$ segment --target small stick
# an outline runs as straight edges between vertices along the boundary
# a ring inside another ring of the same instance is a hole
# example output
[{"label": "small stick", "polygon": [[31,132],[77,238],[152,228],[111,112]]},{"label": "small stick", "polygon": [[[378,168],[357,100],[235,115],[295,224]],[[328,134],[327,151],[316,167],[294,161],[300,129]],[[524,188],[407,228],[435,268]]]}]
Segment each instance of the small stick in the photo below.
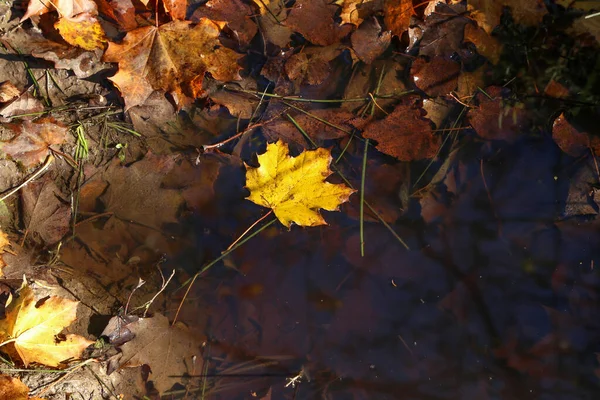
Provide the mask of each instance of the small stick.
[{"label": "small stick", "polygon": [[368,149],[369,143],[369,139],[365,139],[365,143],[362,167],[362,175],[360,193],[360,217],[359,221],[360,233],[360,247],[361,257],[364,257],[364,243],[365,245],[364,236],[364,214],[365,192],[366,170]]},{"label": "small stick", "polygon": [[41,168],[34,173],[26,180],[21,184],[15,188],[11,190],[0,198],[0,201],[3,201],[17,192],[22,188],[42,174],[51,164],[55,160],[54,156],[52,154],[48,155]]},{"label": "small stick", "polygon": [[259,223],[271,214],[273,213],[273,210],[270,210],[269,212],[262,217],[257,220],[239,236],[226,250],[230,250],[251,230]]}]

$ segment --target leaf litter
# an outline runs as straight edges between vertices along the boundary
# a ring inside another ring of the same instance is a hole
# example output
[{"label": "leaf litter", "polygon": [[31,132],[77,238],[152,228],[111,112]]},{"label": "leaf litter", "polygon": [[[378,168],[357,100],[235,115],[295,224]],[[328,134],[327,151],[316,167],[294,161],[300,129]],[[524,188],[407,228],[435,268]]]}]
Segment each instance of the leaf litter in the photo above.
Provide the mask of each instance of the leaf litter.
[{"label": "leaf litter", "polygon": [[[75,392],[86,398],[220,396],[224,398],[359,397],[394,398],[400,390],[411,397],[526,397],[535,392],[548,397],[557,386],[582,398],[597,391],[596,324],[598,241],[597,227],[600,203],[597,132],[597,9],[588,2],[441,0],[430,1],[270,0],[132,2],[99,0],[30,1],[26,9],[10,1],[0,4],[0,36],[1,164],[0,236],[2,360],[0,397],[58,399]],[[444,387],[423,384],[424,375]],[[586,367],[560,370],[571,363]],[[524,381],[512,384],[515,371]]]}]

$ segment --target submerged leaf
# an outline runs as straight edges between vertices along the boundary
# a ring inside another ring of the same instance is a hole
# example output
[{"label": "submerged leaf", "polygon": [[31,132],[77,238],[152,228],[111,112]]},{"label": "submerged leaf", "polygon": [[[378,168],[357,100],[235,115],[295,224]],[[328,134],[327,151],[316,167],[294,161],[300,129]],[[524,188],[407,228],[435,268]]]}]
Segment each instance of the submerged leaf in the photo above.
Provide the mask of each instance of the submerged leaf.
[{"label": "submerged leaf", "polygon": [[326,225],[325,221],[318,211],[321,208],[330,211],[338,210],[339,205],[347,201],[354,190],[342,184],[332,184],[324,181],[332,172],[329,168],[332,158],[329,150],[322,148],[312,151],[306,151],[295,157],[290,157],[288,146],[280,140],[275,143],[267,145],[267,152],[258,156],[260,168],[254,168],[247,166],[246,185],[250,191],[250,195],[247,199],[259,205],[271,208],[276,216],[282,224],[289,228],[292,222],[302,226],[309,226]]}]

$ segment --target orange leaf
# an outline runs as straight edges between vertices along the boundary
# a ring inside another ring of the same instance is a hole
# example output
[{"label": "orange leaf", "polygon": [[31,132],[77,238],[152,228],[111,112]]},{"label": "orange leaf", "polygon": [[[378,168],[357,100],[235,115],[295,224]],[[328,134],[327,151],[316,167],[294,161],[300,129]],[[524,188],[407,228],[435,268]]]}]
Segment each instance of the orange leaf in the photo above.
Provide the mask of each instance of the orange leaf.
[{"label": "orange leaf", "polygon": [[384,6],[384,22],[387,28],[392,31],[393,34],[400,37],[404,31],[408,30],[411,16],[415,14],[413,7],[412,0],[386,0]]},{"label": "orange leaf", "polygon": [[63,329],[71,324],[76,318],[76,309],[79,302],[58,297],[50,297],[38,306],[32,290],[29,286],[25,286],[21,289],[19,298],[9,304],[6,310],[6,318],[0,321],[0,339],[4,342],[9,340],[7,352],[13,356],[18,356],[26,366],[34,362],[54,367],[58,367],[61,361],[80,357],[83,350],[94,342],[73,334],[66,335],[66,340],[59,341],[55,338]]},{"label": "orange leaf", "polygon": [[196,86],[207,71],[216,79],[224,81],[239,79],[237,62],[240,56],[232,50],[222,46],[219,37],[222,26],[211,20],[202,17],[196,25],[188,21],[173,21],[159,27],[147,26],[128,32],[121,44],[110,42],[103,61],[119,62],[119,71],[111,79],[119,89],[124,97],[127,109],[144,103],[154,90],[169,92],[177,99],[194,95],[192,85]]},{"label": "orange leaf", "polygon": [[17,378],[15,378],[5,375],[0,375],[0,399],[7,400],[44,400],[37,397],[33,398],[29,397],[29,388]]}]

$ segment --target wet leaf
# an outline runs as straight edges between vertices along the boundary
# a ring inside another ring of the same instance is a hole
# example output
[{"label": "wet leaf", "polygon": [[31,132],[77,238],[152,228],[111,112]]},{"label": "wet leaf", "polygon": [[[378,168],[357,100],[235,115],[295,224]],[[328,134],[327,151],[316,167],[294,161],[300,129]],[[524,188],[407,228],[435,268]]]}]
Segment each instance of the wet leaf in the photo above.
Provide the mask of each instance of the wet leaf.
[{"label": "wet leaf", "polygon": [[73,17],[62,17],[54,25],[64,40],[71,45],[79,47],[85,50],[89,50],[102,49],[106,41],[104,31],[96,18],[88,13],[83,13]]},{"label": "wet leaf", "polygon": [[[340,109],[319,109],[307,111],[311,114],[298,113],[297,115],[290,113],[298,124],[312,140],[317,142],[330,139],[336,139],[348,136],[355,127],[352,120],[356,118],[354,114]],[[275,141],[280,139],[289,144],[295,143],[304,148],[310,147],[310,143],[292,122],[286,119],[282,118],[271,121],[263,126],[265,136],[270,140]]]},{"label": "wet leaf", "polygon": [[183,204],[183,199],[179,191],[163,187],[162,183],[165,176],[175,165],[175,156],[158,156],[148,153],[142,160],[134,163],[128,167],[124,167],[117,163],[113,163],[105,173],[104,178],[110,184],[100,199],[108,211],[114,213],[118,218],[160,230],[163,223],[176,223],[178,211]]},{"label": "wet leaf", "polygon": [[564,114],[562,114],[553,122],[552,136],[556,144],[560,147],[562,151],[574,157],[578,157],[583,155],[587,152],[591,150],[596,154],[600,154],[600,138],[597,136],[593,136],[585,132],[579,132],[569,123]]},{"label": "wet leaf", "polygon": [[[240,56],[232,50],[222,46],[219,40],[222,25],[202,17],[197,24],[177,20],[158,27],[146,26],[128,32],[121,44],[111,42],[102,60],[110,62],[118,62],[119,70],[116,75],[110,78],[120,90],[126,104],[126,109],[142,104],[155,89],[171,93],[178,103],[183,106],[185,96],[195,98],[201,90],[204,74],[209,71],[215,79],[226,81],[239,79],[237,62]],[[188,47],[187,43],[195,43]]]},{"label": "wet leaf", "polygon": [[497,1],[477,0],[468,0],[467,10],[471,12],[471,16],[481,28],[483,28],[489,35],[495,27],[500,24],[500,20],[504,7],[507,6],[511,9],[511,13],[515,22],[521,24],[532,26],[538,26],[547,12],[543,0],[530,0],[526,1],[518,0],[501,0]]},{"label": "wet leaf", "polygon": [[251,8],[240,0],[210,0],[203,6],[196,9],[191,19],[193,21],[199,21],[202,16],[214,21],[222,21],[226,23],[228,27],[232,30],[242,46],[248,46],[258,30],[257,25],[253,22],[252,17],[254,13]]},{"label": "wet leaf", "polygon": [[392,35],[390,31],[383,31],[376,18],[372,17],[372,18],[365,20],[361,25],[351,36],[352,47],[361,61],[370,64],[386,50],[391,42]]},{"label": "wet leaf", "polygon": [[456,54],[460,54],[463,52],[462,48],[463,34],[464,26],[468,23],[468,19],[464,17],[465,11],[465,7],[461,4],[447,5],[442,3],[438,3],[435,8],[435,12],[426,17],[421,40],[419,44],[419,55],[432,58],[437,57],[442,57],[448,59],[452,58]]},{"label": "wet leaf", "polygon": [[12,377],[5,375],[0,375],[0,398],[7,400],[45,400],[38,397],[29,397],[29,388],[17,378]]},{"label": "wet leaf", "polygon": [[347,201],[354,190],[342,184],[332,184],[324,181],[332,172],[329,168],[332,158],[329,150],[321,148],[313,151],[306,151],[295,157],[290,157],[287,145],[280,140],[275,143],[267,145],[267,151],[258,156],[259,168],[253,168],[247,165],[246,186],[250,191],[250,195],[247,199],[259,205],[270,208],[282,224],[289,228],[292,222],[301,226],[309,226],[326,225],[325,221],[317,210],[322,209],[333,211],[337,210],[339,205]]},{"label": "wet leaf", "polygon": [[416,86],[430,96],[435,97],[447,95],[457,87],[461,67],[459,63],[443,57],[435,57],[429,61],[422,57],[420,57],[413,61],[411,68],[411,75]]},{"label": "wet leaf", "polygon": [[497,64],[499,60],[502,49],[502,44],[494,37],[489,35],[486,31],[471,24],[466,24],[464,31],[464,40],[473,43],[476,47],[479,54],[485,57],[493,64]]},{"label": "wet leaf", "polygon": [[0,335],[3,341],[15,339],[12,343],[8,344],[8,352],[18,356],[26,366],[33,362],[53,367],[58,367],[62,361],[74,358],[79,358],[84,350],[94,342],[77,335],[71,334],[65,335],[65,340],[57,340],[56,335],[76,320],[76,310],[79,302],[53,296],[46,299],[39,305],[34,296],[33,290],[29,286],[25,286],[20,290],[19,297],[7,306],[5,319],[0,320]]},{"label": "wet leaf", "polygon": [[50,146],[61,144],[65,141],[68,129],[51,118],[44,118],[35,122],[25,121],[19,124],[15,124],[10,126],[16,134],[12,139],[6,142],[0,142],[0,149],[11,158],[22,163],[27,168],[37,165],[46,159],[50,152]]},{"label": "wet leaf", "polygon": [[120,367],[135,367],[148,364],[151,370],[150,379],[160,394],[169,389],[174,385],[182,382],[183,376],[187,374],[197,373],[203,369],[200,363],[194,367],[192,359],[201,360],[203,338],[196,334],[191,333],[183,324],[178,323],[171,327],[167,318],[159,313],[151,318],[142,318],[125,326],[136,337],[119,347],[122,352],[118,360]]},{"label": "wet leaf", "polygon": [[391,30],[394,35],[401,37],[403,32],[407,31],[410,24],[410,18],[415,14],[412,0],[385,0],[384,7],[384,22],[387,29]]},{"label": "wet leaf", "polygon": [[30,0],[25,15],[21,18],[21,22],[25,21],[25,20],[34,16],[41,15],[54,10],[58,11],[61,17],[71,17],[83,13],[89,13],[93,15],[97,15],[97,7],[93,0]]},{"label": "wet leaf", "polygon": [[70,228],[71,209],[68,202],[61,199],[61,192],[53,179],[46,177],[45,178],[32,182],[22,189],[23,219],[26,227],[29,232],[35,236],[39,236],[46,245],[51,245],[56,243],[61,240]]},{"label": "wet leaf", "polygon": [[297,0],[284,23],[293,30],[302,34],[307,40],[316,45],[327,46],[335,43],[351,31],[350,25],[341,26],[334,22],[334,16],[339,8],[325,0]]},{"label": "wet leaf", "polygon": [[530,121],[523,109],[504,101],[505,98],[508,99],[509,91],[500,87],[489,87],[485,89],[486,94],[478,93],[475,98],[479,101],[479,107],[468,111],[467,117],[471,125],[480,137],[489,140],[504,140],[508,142],[513,142],[526,131]]},{"label": "wet leaf", "polygon": [[409,96],[402,101],[388,116],[383,119],[369,124],[363,132],[363,136],[377,141],[377,150],[403,161],[410,161],[433,158],[436,154],[441,144],[441,138],[433,133],[430,120],[424,117],[425,112],[419,107],[414,96]]},{"label": "wet leaf", "polygon": [[277,0],[252,0],[259,9],[261,14],[258,18],[260,27],[267,41],[272,43],[280,47],[286,47],[290,41],[290,37],[293,32],[292,29],[280,23],[287,18],[287,10],[284,6],[284,2]]}]

